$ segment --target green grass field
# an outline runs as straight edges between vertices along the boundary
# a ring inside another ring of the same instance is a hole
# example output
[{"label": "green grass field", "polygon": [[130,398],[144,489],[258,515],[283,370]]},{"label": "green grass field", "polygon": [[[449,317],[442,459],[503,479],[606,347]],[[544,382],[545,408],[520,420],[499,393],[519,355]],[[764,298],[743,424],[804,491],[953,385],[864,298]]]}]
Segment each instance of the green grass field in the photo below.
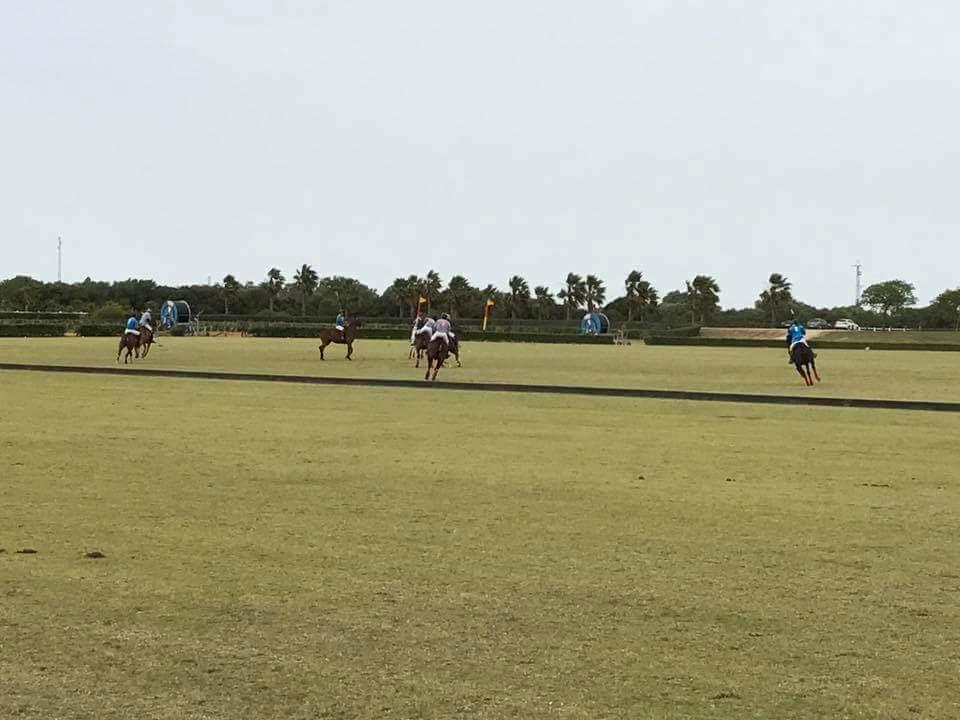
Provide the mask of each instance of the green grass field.
[{"label": "green grass field", "polygon": [[[960,493],[955,470],[960,417],[944,414],[561,397],[231,383],[160,378],[67,376],[0,371],[0,718],[904,718],[960,717],[955,687],[960,645]],[[673,348],[562,348],[480,345],[465,349],[466,366],[448,377],[553,382],[585,373],[593,384],[683,385],[733,389],[757,372],[769,392],[798,389],[778,352]],[[229,339],[167,342],[146,366],[320,373],[308,342]],[[0,360],[102,364],[103,341],[0,342]],[[322,371],[408,377],[401,343],[360,343],[357,362],[329,361]],[[934,354],[884,353],[883,358],[913,357],[898,379],[907,397],[932,393],[931,375],[956,379]],[[880,391],[842,379],[841,370],[874,360],[874,354],[830,352],[821,393]],[[734,380],[710,380],[705,366],[744,367]],[[106,559],[82,558],[96,548]]]},{"label": "green grass field", "polygon": [[[657,347],[635,344],[628,347],[494,343],[464,343],[464,367],[444,369],[441,380],[706,390],[774,394],[817,394],[826,396],[960,401],[960,354],[928,352],[874,352],[820,349],[818,362],[825,383],[809,391],[796,373],[786,362],[786,352],[774,349],[729,348]],[[408,348],[404,342],[360,340],[352,362],[343,361],[343,346],[331,348],[328,361],[320,362],[315,341],[222,337],[218,338],[165,338],[147,360],[130,368],[134,372],[140,367],[412,379],[423,377],[406,361]],[[107,338],[58,338],[22,339],[4,338],[0,340],[0,362],[27,362],[103,366],[116,366],[116,339]]]}]

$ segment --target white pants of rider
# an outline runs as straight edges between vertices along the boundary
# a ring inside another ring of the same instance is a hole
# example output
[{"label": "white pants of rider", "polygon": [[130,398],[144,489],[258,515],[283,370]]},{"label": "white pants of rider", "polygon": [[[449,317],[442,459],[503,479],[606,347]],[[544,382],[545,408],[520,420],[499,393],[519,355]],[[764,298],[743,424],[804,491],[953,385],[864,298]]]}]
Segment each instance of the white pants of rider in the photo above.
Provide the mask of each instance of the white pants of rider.
[{"label": "white pants of rider", "polygon": [[789,349],[790,353],[796,345],[801,344],[809,346],[806,339],[805,338],[794,342],[790,345]]},{"label": "white pants of rider", "polygon": [[423,334],[430,335],[432,332],[432,328],[429,326],[425,326],[418,331],[416,331],[416,334]]},{"label": "white pants of rider", "polygon": [[340,332],[344,332],[344,327],[340,325],[336,325],[338,326],[335,326],[335,329]]},{"label": "white pants of rider", "polygon": [[125,329],[125,334],[130,334],[139,336],[141,331],[132,329],[127,328],[129,329]]},{"label": "white pants of rider", "polygon": [[152,334],[153,330],[152,326],[148,323],[144,323],[140,326],[144,328],[145,328],[151,332]]},{"label": "white pants of rider", "polygon": [[[442,338],[444,340],[445,344],[449,346],[450,338],[449,340],[448,333],[440,332],[441,331],[435,331],[431,337],[431,342],[438,338]],[[449,334],[452,336],[452,333]]]}]

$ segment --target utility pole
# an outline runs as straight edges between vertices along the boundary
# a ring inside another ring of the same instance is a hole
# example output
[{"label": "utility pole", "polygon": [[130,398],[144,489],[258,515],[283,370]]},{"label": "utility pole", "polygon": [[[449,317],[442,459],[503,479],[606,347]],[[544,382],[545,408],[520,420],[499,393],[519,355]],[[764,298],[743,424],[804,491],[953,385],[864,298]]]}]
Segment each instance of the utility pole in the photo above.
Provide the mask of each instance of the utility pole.
[{"label": "utility pole", "polygon": [[58,236],[58,257],[57,280],[58,284],[62,282],[62,240],[60,236]]},{"label": "utility pole", "polygon": [[854,307],[860,307],[862,272],[862,266],[859,261],[853,266],[856,271],[855,300]]}]

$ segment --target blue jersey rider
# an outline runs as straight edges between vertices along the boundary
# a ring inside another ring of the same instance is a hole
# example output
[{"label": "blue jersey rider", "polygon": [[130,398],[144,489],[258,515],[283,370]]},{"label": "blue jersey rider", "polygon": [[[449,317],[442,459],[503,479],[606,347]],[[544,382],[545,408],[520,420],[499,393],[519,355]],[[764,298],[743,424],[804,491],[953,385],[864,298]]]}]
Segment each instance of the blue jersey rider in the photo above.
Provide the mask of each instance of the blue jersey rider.
[{"label": "blue jersey rider", "polygon": [[345,336],[345,330],[347,323],[345,316],[345,311],[342,309],[340,309],[336,317],[335,322],[335,329],[340,333],[342,337]]},{"label": "blue jersey rider", "polygon": [[139,327],[139,323],[137,318],[135,314],[130,316],[127,320],[125,324],[125,328],[124,335],[129,334],[137,336],[141,335],[140,334]]},{"label": "blue jersey rider", "polygon": [[806,331],[803,325],[797,319],[793,319],[787,330],[786,337],[786,343],[788,347],[788,356],[792,358],[792,352],[794,347],[798,344],[802,344],[810,346],[806,339]]}]

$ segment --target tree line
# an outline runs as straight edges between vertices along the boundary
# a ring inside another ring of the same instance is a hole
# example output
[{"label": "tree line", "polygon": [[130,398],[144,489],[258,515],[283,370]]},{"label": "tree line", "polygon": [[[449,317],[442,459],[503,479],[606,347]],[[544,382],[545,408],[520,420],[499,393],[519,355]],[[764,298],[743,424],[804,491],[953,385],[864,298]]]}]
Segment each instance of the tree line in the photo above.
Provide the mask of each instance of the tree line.
[{"label": "tree line", "polygon": [[918,308],[913,284],[898,279],[874,284],[864,290],[859,307],[818,308],[794,298],[790,280],[777,272],[768,276],[752,308],[722,310],[720,303],[721,289],[713,276],[698,275],[663,296],[639,270],[631,270],[613,293],[598,275],[569,273],[555,290],[545,286],[531,287],[523,276],[511,276],[502,289],[492,284],[475,286],[464,275],[455,275],[445,282],[436,271],[396,278],[382,293],[351,277],[321,277],[310,264],[302,264],[288,277],[280,268],[269,268],[260,282],[241,282],[230,273],[217,284],[166,287],[146,278],[111,282],[88,279],[78,283],[45,283],[22,275],[0,282],[0,311],[83,311],[105,319],[115,319],[152,304],[155,312],[165,299],[185,299],[196,313],[272,317],[301,317],[329,321],[341,307],[353,315],[410,319],[420,307],[430,313],[446,311],[458,318],[480,318],[485,302],[492,299],[494,319],[575,320],[591,310],[604,311],[612,320],[667,325],[700,324],[777,326],[794,314],[805,320],[819,316],[832,322],[844,316],[874,326],[898,324],[923,327],[955,327],[960,315],[960,288],[943,292],[926,308]]}]

